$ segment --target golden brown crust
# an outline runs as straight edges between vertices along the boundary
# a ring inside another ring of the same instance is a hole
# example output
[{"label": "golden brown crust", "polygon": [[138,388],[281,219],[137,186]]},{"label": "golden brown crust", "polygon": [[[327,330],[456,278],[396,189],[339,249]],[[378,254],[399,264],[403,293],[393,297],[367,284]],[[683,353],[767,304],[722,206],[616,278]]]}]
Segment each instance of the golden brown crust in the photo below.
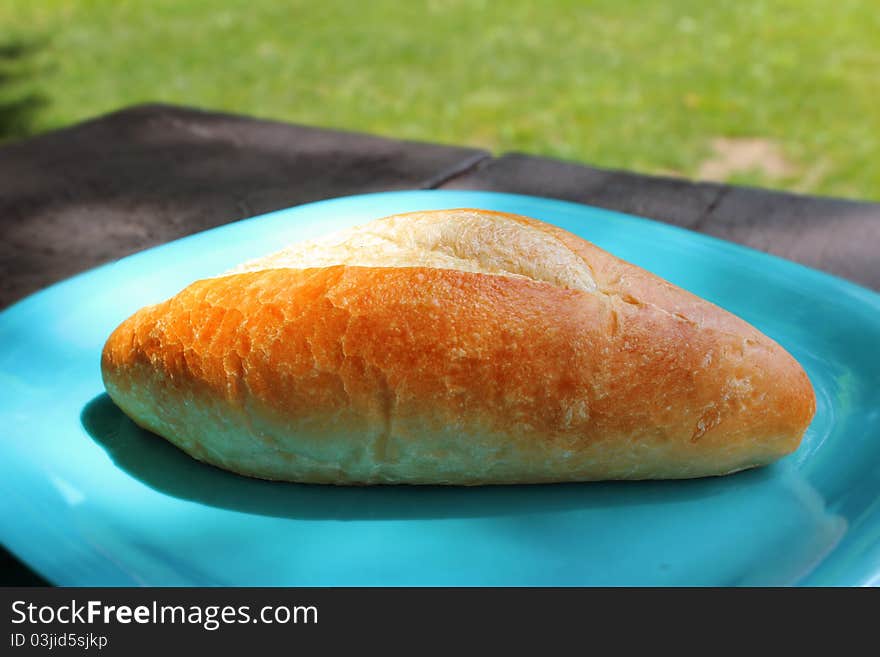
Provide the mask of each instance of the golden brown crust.
[{"label": "golden brown crust", "polygon": [[243,474],[274,479],[337,483],[443,483],[464,484],[688,477],[720,474],[767,463],[796,449],[816,407],[812,387],[798,363],[776,343],[736,317],[564,231],[530,219],[502,215],[547,231],[586,261],[600,291],[572,290],[529,279],[436,268],[333,266],[310,270],[270,269],[198,281],[167,302],[138,311],[115,331],[104,348],[102,370],[110,396],[138,423],[168,438],[196,457]]}]

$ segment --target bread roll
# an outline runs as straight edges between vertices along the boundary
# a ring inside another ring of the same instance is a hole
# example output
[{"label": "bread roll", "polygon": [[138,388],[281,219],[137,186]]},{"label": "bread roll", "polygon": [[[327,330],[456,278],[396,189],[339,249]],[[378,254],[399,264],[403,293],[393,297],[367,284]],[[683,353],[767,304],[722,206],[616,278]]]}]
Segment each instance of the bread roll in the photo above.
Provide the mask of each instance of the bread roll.
[{"label": "bread roll", "polygon": [[525,217],[471,208],[396,215],[316,241],[298,244],[214,278],[198,281],[163,303],[141,309],[117,328],[103,349],[102,370],[107,391],[119,407],[138,424],[169,440],[194,458],[243,474],[266,479],[339,484],[487,484],[695,477],[724,474],[769,463],[796,449],[815,411],[815,397],[806,373],[783,348],[737,317],[559,228]]}]

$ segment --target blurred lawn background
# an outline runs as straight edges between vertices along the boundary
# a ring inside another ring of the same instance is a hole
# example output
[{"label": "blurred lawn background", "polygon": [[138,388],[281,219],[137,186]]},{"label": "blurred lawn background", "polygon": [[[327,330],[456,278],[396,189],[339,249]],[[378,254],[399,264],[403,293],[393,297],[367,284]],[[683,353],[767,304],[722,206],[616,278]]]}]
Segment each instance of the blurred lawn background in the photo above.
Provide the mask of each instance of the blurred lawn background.
[{"label": "blurred lawn background", "polygon": [[880,200],[880,4],[875,0],[777,0],[710,3],[694,0],[646,1],[396,1],[150,0],[4,0],[0,5],[0,141],[31,135],[140,102],[168,102],[403,138],[482,147],[498,152],[519,151],[640,172],[707,178],[806,192]]}]

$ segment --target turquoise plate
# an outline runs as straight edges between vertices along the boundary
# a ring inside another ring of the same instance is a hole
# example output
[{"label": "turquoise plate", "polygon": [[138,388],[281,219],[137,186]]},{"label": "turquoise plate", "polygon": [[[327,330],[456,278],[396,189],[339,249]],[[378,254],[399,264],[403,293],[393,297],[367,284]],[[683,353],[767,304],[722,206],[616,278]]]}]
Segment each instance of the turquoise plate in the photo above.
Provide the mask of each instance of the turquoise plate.
[{"label": "turquoise plate", "polygon": [[[349,197],[289,209],[205,232],[118,261],[65,281],[20,302],[0,315],[0,426],[4,427],[0,480],[0,539],[18,556],[51,581],[61,585],[853,585],[880,584],[880,296],[842,280],[732,244],[643,219],[560,201],[485,192],[415,191]],[[743,317],[787,348],[805,367],[816,389],[819,409],[799,451],[769,467],[722,478],[682,481],[470,488],[410,487],[341,488],[264,482],[240,477],[196,462],[162,440],[135,427],[104,395],[99,372],[99,352],[111,329],[139,307],[167,298],[192,281],[293,242],[393,213],[465,206],[510,211],[550,221]]]}]

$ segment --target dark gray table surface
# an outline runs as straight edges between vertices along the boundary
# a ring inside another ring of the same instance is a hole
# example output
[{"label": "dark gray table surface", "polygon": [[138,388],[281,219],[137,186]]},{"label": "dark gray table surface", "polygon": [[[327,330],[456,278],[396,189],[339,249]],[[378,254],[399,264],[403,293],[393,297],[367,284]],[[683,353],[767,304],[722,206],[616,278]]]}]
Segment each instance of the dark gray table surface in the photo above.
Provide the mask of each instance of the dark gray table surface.
[{"label": "dark gray table surface", "polygon": [[[751,246],[880,290],[880,204],[807,196],[614,171],[520,154],[493,155],[477,149],[401,141],[161,105],[134,107],[52,133],[0,147],[0,309],[52,283],[97,265],[189,234],[265,212],[332,197],[401,189],[483,189],[559,198],[643,216]],[[0,550],[0,584],[40,584],[42,580]]]}]

